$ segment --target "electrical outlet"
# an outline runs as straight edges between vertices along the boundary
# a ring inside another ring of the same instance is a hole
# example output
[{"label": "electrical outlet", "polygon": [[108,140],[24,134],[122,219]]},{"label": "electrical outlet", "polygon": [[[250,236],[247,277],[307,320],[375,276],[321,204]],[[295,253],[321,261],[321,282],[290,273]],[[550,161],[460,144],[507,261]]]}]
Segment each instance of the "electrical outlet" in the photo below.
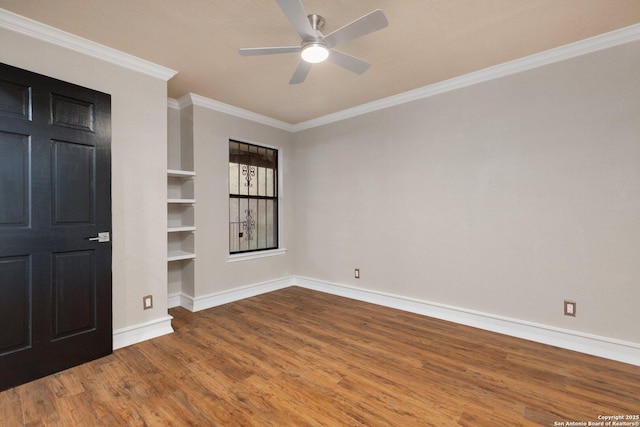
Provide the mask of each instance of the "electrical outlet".
[{"label": "electrical outlet", "polygon": [[359,279],[360,277],[360,271],[358,267],[357,269],[356,267],[355,272],[354,274],[356,279]]},{"label": "electrical outlet", "polygon": [[148,295],[143,297],[143,309],[145,310],[153,308],[153,299],[152,295]]},{"label": "electrical outlet", "polygon": [[576,302],[564,300],[564,315],[567,316],[571,316],[575,317],[576,315]]}]

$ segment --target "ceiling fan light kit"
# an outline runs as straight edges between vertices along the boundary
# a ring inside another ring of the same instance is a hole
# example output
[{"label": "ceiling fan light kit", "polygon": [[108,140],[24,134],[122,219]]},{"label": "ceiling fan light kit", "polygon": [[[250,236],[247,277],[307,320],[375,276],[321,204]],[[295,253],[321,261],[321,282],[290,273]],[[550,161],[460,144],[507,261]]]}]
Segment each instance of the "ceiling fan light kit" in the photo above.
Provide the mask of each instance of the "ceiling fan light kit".
[{"label": "ceiling fan light kit", "polygon": [[321,32],[325,24],[324,18],[315,14],[307,15],[300,0],[276,0],[279,5],[302,40],[300,46],[288,46],[238,49],[241,56],[249,56],[288,53],[300,53],[302,59],[288,84],[298,84],[304,81],[312,64],[319,63],[327,60],[352,72],[362,74],[369,68],[371,64],[353,56],[337,51],[335,47],[376,31],[388,26],[388,22],[382,10],[377,9],[325,36]]},{"label": "ceiling fan light kit", "polygon": [[329,55],[329,51],[326,46],[319,42],[310,42],[303,45],[301,55],[302,59],[309,63],[318,63],[322,62],[327,59]]}]

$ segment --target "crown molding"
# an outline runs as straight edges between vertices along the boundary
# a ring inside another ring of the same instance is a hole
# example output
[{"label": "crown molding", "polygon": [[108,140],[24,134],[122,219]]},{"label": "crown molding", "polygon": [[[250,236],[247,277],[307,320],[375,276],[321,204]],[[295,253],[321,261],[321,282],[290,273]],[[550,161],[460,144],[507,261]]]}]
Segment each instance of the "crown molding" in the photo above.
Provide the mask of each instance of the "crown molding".
[{"label": "crown molding", "polygon": [[640,40],[640,23],[630,26],[528,56],[440,82],[351,108],[292,125],[292,132],[305,130],[410,102],[506,76],[558,62],[619,45]]},{"label": "crown molding", "polygon": [[[291,132],[301,131],[395,106],[502,77],[561,61],[600,50],[635,41],[640,40],[640,23],[624,28],[515,60],[389,97],[299,123],[294,125],[237,107],[190,93],[178,100],[180,107],[193,104]],[[167,81],[178,72],[168,68],[63,31],[0,8],[0,27],[93,57]],[[185,97],[189,98],[185,105]],[[176,104],[171,104],[172,109]]]},{"label": "crown molding", "polygon": [[167,104],[168,108],[177,110],[181,109],[180,102],[179,104],[178,100],[171,98],[167,98]]},{"label": "crown molding", "polygon": [[[545,51],[440,82],[327,115],[295,124],[288,123],[234,106],[191,93],[185,95],[177,100],[180,109],[193,104],[291,132],[296,132],[309,129],[414,101],[495,79],[511,75],[601,50],[640,40],[640,23],[634,25]],[[174,103],[169,106],[175,108]]]},{"label": "crown molding", "polygon": [[192,93],[187,93],[178,99],[178,103],[181,109],[190,105],[194,105],[206,108],[259,123],[286,131],[293,132],[293,125],[279,120],[244,109],[208,98]]},{"label": "crown molding", "polygon": [[12,31],[86,55],[166,81],[173,77],[178,72],[171,69],[134,56],[100,44],[44,24],[0,8],[0,27]]}]

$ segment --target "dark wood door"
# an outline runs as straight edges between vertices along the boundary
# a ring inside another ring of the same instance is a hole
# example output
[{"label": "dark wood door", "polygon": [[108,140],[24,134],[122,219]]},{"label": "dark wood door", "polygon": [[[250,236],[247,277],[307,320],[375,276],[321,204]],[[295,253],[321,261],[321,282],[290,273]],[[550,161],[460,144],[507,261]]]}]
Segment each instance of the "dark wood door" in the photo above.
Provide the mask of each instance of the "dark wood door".
[{"label": "dark wood door", "polygon": [[0,390],[5,389],[110,354],[112,346],[111,243],[104,234],[102,241],[95,240],[99,233],[111,233],[111,121],[111,101],[108,95],[6,65],[0,63]]}]

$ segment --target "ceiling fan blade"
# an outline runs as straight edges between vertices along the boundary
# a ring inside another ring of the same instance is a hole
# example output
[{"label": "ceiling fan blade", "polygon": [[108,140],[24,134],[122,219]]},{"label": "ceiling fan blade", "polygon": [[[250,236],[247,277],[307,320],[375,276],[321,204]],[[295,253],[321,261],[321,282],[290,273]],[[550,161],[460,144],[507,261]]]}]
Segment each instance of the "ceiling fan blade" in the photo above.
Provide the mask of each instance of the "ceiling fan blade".
[{"label": "ceiling fan blade", "polygon": [[245,56],[268,55],[273,54],[290,53],[301,52],[301,46],[283,46],[281,47],[273,47],[251,48],[243,48],[239,49],[240,55]]},{"label": "ceiling fan blade", "polygon": [[278,4],[302,40],[315,40],[317,36],[310,23],[307,17],[307,15],[300,0],[277,0]]},{"label": "ceiling fan blade", "polygon": [[298,84],[303,82],[308,74],[312,64],[302,60],[299,64],[291,78],[288,84]]},{"label": "ceiling fan blade", "polygon": [[322,40],[327,46],[331,48],[384,28],[388,26],[388,22],[386,17],[382,10],[377,9],[327,35]]},{"label": "ceiling fan blade", "polygon": [[365,61],[355,57],[339,51],[331,49],[328,60],[335,64],[340,66],[348,70],[358,74],[362,74],[370,68],[371,64]]}]

